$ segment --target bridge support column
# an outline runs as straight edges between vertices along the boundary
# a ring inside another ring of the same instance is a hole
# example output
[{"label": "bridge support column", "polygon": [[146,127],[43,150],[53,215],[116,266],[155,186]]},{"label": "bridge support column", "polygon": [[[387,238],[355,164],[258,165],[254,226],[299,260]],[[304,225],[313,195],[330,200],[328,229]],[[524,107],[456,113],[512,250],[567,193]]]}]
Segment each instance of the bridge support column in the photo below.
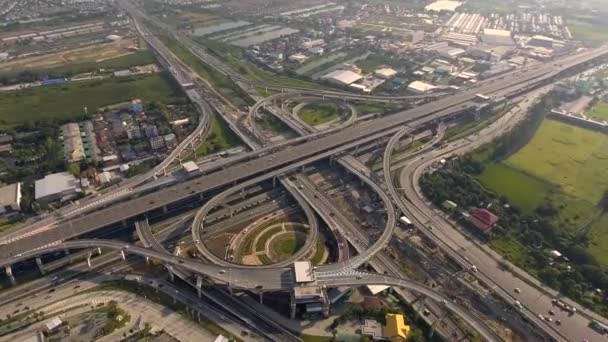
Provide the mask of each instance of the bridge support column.
[{"label": "bridge support column", "polygon": [[177,246],[176,246],[173,254],[176,256],[180,256],[181,254],[181,249],[179,245]]},{"label": "bridge support column", "polygon": [[167,214],[168,212],[168,208],[167,206],[163,206],[162,208],[163,214]]},{"label": "bridge support column", "polygon": [[128,226],[127,220],[123,220],[121,221],[123,228],[127,228]]},{"label": "bridge support column", "polygon": [[120,251],[122,260],[126,260],[126,256],[124,250],[120,249],[122,250]]},{"label": "bridge support column", "polygon": [[259,299],[259,303],[262,304],[263,304],[263,292],[260,291],[258,294]]},{"label": "bridge support column", "polygon": [[244,199],[246,195],[245,190],[243,187],[240,191],[240,195],[241,199]]},{"label": "bridge support column", "polygon": [[175,274],[173,272],[173,268],[174,267],[170,266],[166,269],[168,269],[169,278],[171,282],[174,282],[175,280]]},{"label": "bridge support column", "polygon": [[327,292],[325,288],[323,289],[322,290],[323,296],[322,311],[323,315],[325,318],[329,317],[330,307],[330,301],[327,295]]},{"label": "bridge support column", "polygon": [[150,258],[146,256],[145,259],[146,264],[149,265],[150,263]]},{"label": "bridge support column", "polygon": [[230,207],[229,210],[229,217],[232,218],[234,214],[234,210],[233,207]]},{"label": "bridge support column", "polygon": [[272,185],[274,189],[276,187],[277,177],[273,177],[272,180]]},{"label": "bridge support column", "polygon": [[10,265],[9,265],[5,267],[5,272],[7,275],[10,281],[13,286],[17,284],[16,281],[16,280],[12,272],[12,269]]},{"label": "bridge support column", "polygon": [[201,193],[199,195],[199,200],[202,200],[200,201],[204,200],[204,195],[205,194]]},{"label": "bridge support column", "polygon": [[291,319],[295,319],[296,313],[296,305],[295,294],[292,292],[291,291],[290,298],[290,317]]},{"label": "bridge support column", "polygon": [[45,269],[44,269],[42,261],[40,257],[36,257],[35,260],[41,274],[44,275],[46,274]]},{"label": "bridge support column", "polygon": [[92,267],[91,260],[92,254],[90,251],[87,255],[86,261],[87,261],[88,268],[91,269]]},{"label": "bridge support column", "polygon": [[102,252],[101,247],[98,247],[97,250],[98,255],[102,255]]},{"label": "bridge support column", "polygon": [[196,277],[196,283],[197,295],[200,300],[202,297],[202,286],[203,280],[202,276],[198,275]]}]

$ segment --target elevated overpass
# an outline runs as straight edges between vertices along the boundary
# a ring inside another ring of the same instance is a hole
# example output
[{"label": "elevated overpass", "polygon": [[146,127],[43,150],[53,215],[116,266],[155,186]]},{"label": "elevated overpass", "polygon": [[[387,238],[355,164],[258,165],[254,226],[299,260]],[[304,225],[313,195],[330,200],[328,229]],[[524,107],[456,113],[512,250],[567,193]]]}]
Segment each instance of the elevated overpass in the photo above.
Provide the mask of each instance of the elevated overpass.
[{"label": "elevated overpass", "polygon": [[477,92],[500,97],[509,97],[514,96],[556,76],[562,71],[603,56],[608,52],[608,47],[598,49],[565,58],[553,64],[495,82],[388,116],[349,127],[331,134],[316,136],[298,145],[290,146],[258,158],[239,163],[221,172],[211,174],[175,185],[171,187],[91,213],[84,217],[76,217],[53,228],[22,239],[17,243],[6,243],[0,251],[0,257],[5,257],[60,241],[64,241],[90,231],[139,216],[151,210],[159,209],[176,202],[187,200],[200,194],[264,174],[276,176],[278,169],[283,174],[299,167],[344,151],[354,147],[394,133],[404,124],[413,127],[434,122],[476,106],[475,99]]}]

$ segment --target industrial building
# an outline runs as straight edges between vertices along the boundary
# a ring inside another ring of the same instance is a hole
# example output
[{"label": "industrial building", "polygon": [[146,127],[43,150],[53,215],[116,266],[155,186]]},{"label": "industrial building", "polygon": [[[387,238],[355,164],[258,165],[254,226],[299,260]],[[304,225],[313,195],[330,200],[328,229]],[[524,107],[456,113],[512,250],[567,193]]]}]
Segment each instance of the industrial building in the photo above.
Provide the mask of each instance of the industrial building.
[{"label": "industrial building", "polygon": [[60,173],[52,174],[46,176],[42,179],[35,181],[35,200],[40,201],[49,202],[59,200],[65,200],[73,197],[81,192],[80,181],[68,172],[64,172]]},{"label": "industrial building", "polygon": [[499,46],[499,45],[504,46],[512,46],[515,44],[510,31],[506,30],[490,29],[486,28],[483,32],[481,39],[483,43],[490,45]]},{"label": "industrial building", "polygon": [[0,188],[0,216],[8,215],[20,212],[21,208],[20,206],[21,196],[21,183],[15,183],[1,187]]},{"label": "industrial building", "polygon": [[424,94],[429,92],[436,88],[435,86],[424,82],[418,81],[414,81],[408,85],[407,90],[414,93],[419,94]]},{"label": "industrial building", "polygon": [[374,76],[384,79],[389,79],[393,77],[397,74],[397,71],[391,68],[381,68],[374,71]]},{"label": "industrial building", "polygon": [[321,79],[333,84],[341,86],[347,86],[363,78],[361,75],[356,73],[349,70],[335,70],[321,77]]},{"label": "industrial building", "polygon": [[465,48],[477,44],[478,40],[477,36],[468,34],[451,33],[447,33],[442,36],[443,40],[450,43],[452,45]]}]

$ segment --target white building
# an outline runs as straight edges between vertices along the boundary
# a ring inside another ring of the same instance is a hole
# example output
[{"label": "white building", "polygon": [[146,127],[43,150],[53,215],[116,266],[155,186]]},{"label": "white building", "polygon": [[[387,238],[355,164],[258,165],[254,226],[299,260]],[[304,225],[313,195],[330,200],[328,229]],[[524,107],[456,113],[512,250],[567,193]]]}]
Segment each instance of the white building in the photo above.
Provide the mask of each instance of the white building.
[{"label": "white building", "polygon": [[424,94],[431,91],[436,88],[435,86],[424,82],[418,81],[414,81],[408,85],[407,90],[414,93],[419,94]]},{"label": "white building", "polygon": [[331,83],[342,86],[346,86],[351,84],[363,78],[360,74],[347,70],[336,70],[321,77],[322,80],[325,80]]},{"label": "white building", "polygon": [[10,214],[11,213],[18,212],[22,209],[20,208],[21,194],[21,183],[16,183],[1,187],[0,188],[0,215]]},{"label": "white building", "polygon": [[288,58],[289,61],[300,64],[304,63],[305,61],[309,59],[309,57],[301,53],[295,53],[297,54],[290,55]]},{"label": "white building", "polygon": [[374,76],[384,79],[389,79],[393,77],[397,74],[397,71],[391,68],[382,68],[374,71]]},{"label": "white building", "polygon": [[491,45],[495,45],[514,46],[514,41],[512,37],[511,32],[507,30],[503,30],[491,29],[486,28],[483,32],[481,39],[485,44]]},{"label": "white building", "polygon": [[51,201],[67,199],[74,196],[80,192],[81,192],[80,183],[78,179],[68,172],[63,172],[45,176],[45,178],[35,181],[35,199],[42,201]]}]

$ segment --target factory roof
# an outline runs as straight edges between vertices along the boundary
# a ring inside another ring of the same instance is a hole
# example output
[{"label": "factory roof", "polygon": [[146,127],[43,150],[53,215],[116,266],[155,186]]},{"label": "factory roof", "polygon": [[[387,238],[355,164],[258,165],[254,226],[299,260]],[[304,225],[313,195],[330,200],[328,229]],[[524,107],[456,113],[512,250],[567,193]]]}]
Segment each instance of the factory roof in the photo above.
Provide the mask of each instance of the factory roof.
[{"label": "factory roof", "polygon": [[505,37],[511,37],[511,32],[507,30],[502,30],[485,28],[483,32],[484,35],[489,35]]},{"label": "factory roof", "polygon": [[44,178],[36,181],[35,184],[35,198],[36,200],[50,196],[67,192],[77,191],[79,186],[79,182],[73,175],[68,172],[63,172],[45,176]]},{"label": "factory roof", "polygon": [[397,73],[397,71],[391,68],[381,68],[374,71],[375,76],[376,76],[387,79],[392,77],[396,75]]},{"label": "factory roof", "polygon": [[363,77],[356,73],[349,70],[336,70],[321,77],[323,79],[330,80],[344,85],[348,85],[357,81]]},{"label": "factory roof", "polygon": [[21,183],[15,183],[1,187],[0,188],[0,206],[4,207],[5,206],[18,206],[20,202],[21,196]]},{"label": "factory roof", "polygon": [[424,82],[418,81],[414,81],[408,85],[408,89],[414,91],[422,93],[424,93],[431,90],[435,88],[435,86]]}]

